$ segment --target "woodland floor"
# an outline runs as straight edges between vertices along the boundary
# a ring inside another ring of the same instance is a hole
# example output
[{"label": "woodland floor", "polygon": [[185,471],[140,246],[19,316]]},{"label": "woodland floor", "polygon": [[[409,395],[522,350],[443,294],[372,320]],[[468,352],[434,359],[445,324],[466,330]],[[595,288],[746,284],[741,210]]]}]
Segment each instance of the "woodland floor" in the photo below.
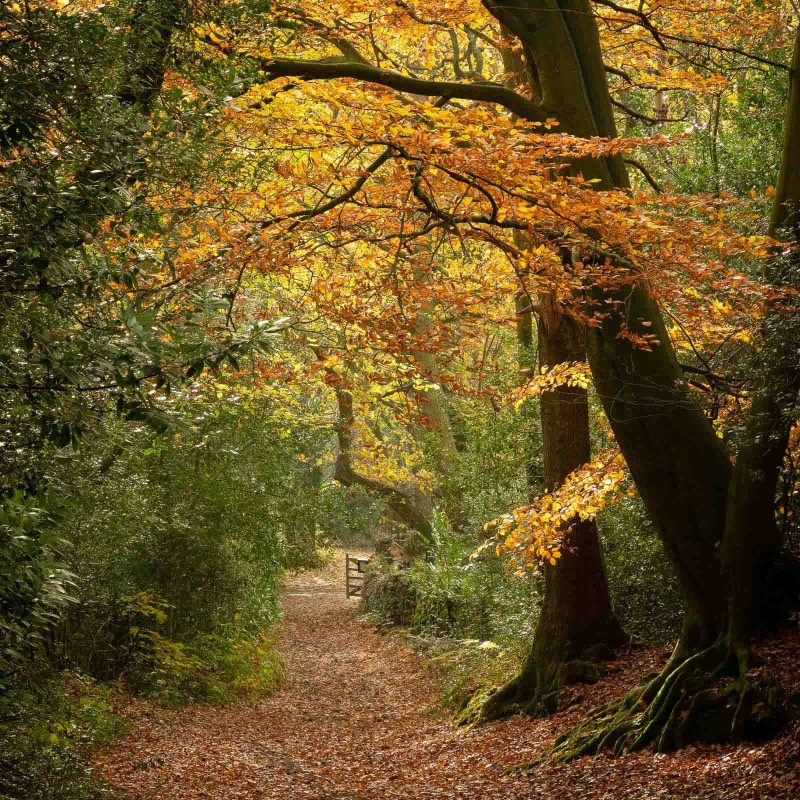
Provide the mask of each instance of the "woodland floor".
[{"label": "woodland floor", "polygon": [[[585,700],[547,720],[519,718],[473,730],[458,729],[429,712],[435,699],[430,676],[398,636],[379,636],[369,624],[356,620],[356,601],[344,599],[341,553],[335,564],[321,572],[299,574],[287,584],[283,599],[285,617],[280,634],[288,676],[283,688],[267,700],[167,709],[136,700],[122,708],[133,733],[95,755],[95,771],[134,800],[400,800],[562,798],[594,799],[759,798],[800,799],[800,723],[796,721],[780,739],[761,745],[691,747],[671,756],[643,752],[621,758],[586,758],[562,766],[546,765],[521,773],[508,774],[507,767],[534,761],[557,734],[576,722],[589,707],[621,694],[665,659],[665,648],[635,648],[612,665],[613,672],[597,686],[580,688]],[[800,633],[795,629],[763,653],[766,669],[779,672],[791,691],[800,691]]]}]

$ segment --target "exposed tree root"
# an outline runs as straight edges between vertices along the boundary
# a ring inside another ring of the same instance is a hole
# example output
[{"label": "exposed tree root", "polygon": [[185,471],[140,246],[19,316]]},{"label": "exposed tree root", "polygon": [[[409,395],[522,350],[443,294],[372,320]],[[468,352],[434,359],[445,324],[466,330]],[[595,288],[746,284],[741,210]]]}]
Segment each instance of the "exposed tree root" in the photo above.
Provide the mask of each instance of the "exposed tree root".
[{"label": "exposed tree root", "polygon": [[710,647],[685,659],[673,659],[659,675],[632,691],[623,699],[595,709],[583,723],[557,740],[551,754],[558,763],[609,749],[617,756],[652,745],[657,752],[674,751],[695,740],[708,743],[766,739],[776,734],[788,718],[787,706],[777,688],[757,684],[747,677],[747,656],[733,652],[724,639]]},{"label": "exposed tree root", "polygon": [[532,716],[544,716],[554,712],[558,702],[559,688],[555,682],[544,688],[539,680],[532,682],[521,675],[515,678],[488,698],[481,711],[479,720],[480,724],[500,720],[517,713],[526,714]]},{"label": "exposed tree root", "polygon": [[[557,712],[562,695],[562,690],[565,686],[580,683],[596,683],[604,673],[604,668],[601,664],[582,659],[572,659],[549,665],[546,671],[525,670],[488,698],[482,709],[479,722],[484,723],[499,720],[518,713],[536,717],[545,716]],[[613,652],[606,645],[601,651],[599,644],[589,649],[601,653],[602,658],[613,658]]]}]

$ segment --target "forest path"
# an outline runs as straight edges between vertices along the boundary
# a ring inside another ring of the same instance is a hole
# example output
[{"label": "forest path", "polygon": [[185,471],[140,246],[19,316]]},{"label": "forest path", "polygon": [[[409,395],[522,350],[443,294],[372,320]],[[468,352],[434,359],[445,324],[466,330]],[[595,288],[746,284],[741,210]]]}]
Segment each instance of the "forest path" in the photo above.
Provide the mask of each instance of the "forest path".
[{"label": "forest path", "polygon": [[546,766],[524,774],[506,774],[507,766],[532,761],[557,731],[576,718],[573,712],[538,722],[521,718],[471,731],[463,731],[426,713],[433,699],[430,678],[399,637],[377,635],[369,625],[356,619],[356,602],[345,598],[343,588],[343,553],[326,570],[299,574],[289,581],[283,594],[284,619],[280,634],[288,679],[277,693],[264,700],[168,709],[134,700],[125,711],[133,729],[131,735],[98,752],[94,762],[96,772],[124,791],[131,800],[425,800],[560,798],[663,800],[682,798],[731,798],[792,797],[775,786],[765,792],[758,778],[768,771],[763,749],[699,752],[692,750],[670,757],[641,753],[621,759],[585,759],[562,767]]}]

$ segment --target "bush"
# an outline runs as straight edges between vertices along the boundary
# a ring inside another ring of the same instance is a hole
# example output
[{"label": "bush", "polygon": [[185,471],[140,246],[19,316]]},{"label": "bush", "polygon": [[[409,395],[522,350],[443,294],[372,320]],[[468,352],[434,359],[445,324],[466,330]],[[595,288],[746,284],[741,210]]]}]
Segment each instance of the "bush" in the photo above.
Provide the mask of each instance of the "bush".
[{"label": "bush", "polygon": [[6,696],[0,715],[0,800],[99,800],[110,797],[110,791],[94,778],[85,761],[91,748],[122,733],[122,722],[111,710],[108,691],[86,677],[69,673],[57,679],[41,680],[25,689],[18,688]]},{"label": "bush", "polygon": [[162,702],[179,703],[189,700],[221,702],[242,694],[259,696],[270,693],[277,687],[283,676],[283,665],[274,641],[264,635],[256,639],[233,635],[209,634],[198,637],[188,645],[165,638],[156,632],[151,632],[147,637],[139,662],[138,687],[140,691]]},{"label": "bush", "polygon": [[517,649],[531,634],[536,620],[539,598],[536,576],[515,577],[507,574],[502,563],[491,556],[483,556],[475,561],[470,558],[477,546],[477,541],[450,531],[443,517],[436,515],[432,545],[425,560],[420,560],[407,567],[397,565],[388,559],[373,559],[369,564],[363,592],[362,609],[375,618],[386,623],[410,627],[415,634],[463,639],[500,639]]},{"label": "bush", "polygon": [[272,691],[283,677],[282,663],[274,641],[263,630],[251,631],[237,619],[220,626],[215,633],[196,634],[185,642],[175,640],[166,635],[172,606],[147,592],[121,598],[112,605],[112,612],[102,633],[98,635],[107,651],[98,654],[95,664],[104,666],[103,679],[123,678],[128,686],[136,692],[162,702],[174,704],[184,701],[222,701],[243,693],[260,695]]},{"label": "bush", "polygon": [[468,725],[476,722],[487,699],[498,688],[513,678],[520,666],[519,654],[490,640],[481,641],[476,639],[458,640],[417,637],[409,637],[415,650],[423,656],[426,666],[432,671],[437,686],[442,711],[457,725]]},{"label": "bush", "polygon": [[153,693],[153,650],[157,650],[186,678],[170,682],[165,690],[173,699],[182,685],[192,699],[221,696],[220,680],[240,651],[256,662],[268,661],[263,636],[279,614],[276,585],[283,568],[312,565],[319,562],[321,491],[313,478],[314,467],[290,455],[316,446],[314,440],[278,436],[267,413],[231,413],[224,409],[203,409],[193,429],[156,438],[152,432],[108,421],[105,436],[76,455],[64,454],[53,467],[51,479],[65,498],[61,532],[72,544],[71,558],[78,577],[77,600],[47,644],[53,666],[78,669],[104,681],[124,676],[133,687]]},{"label": "bush", "polygon": [[674,572],[656,532],[640,498],[637,494],[609,507],[602,514],[599,521],[609,586],[616,613],[626,631],[638,639],[647,642],[665,642],[674,640],[679,635],[683,613],[683,602],[678,589]]},{"label": "bush", "polygon": [[65,542],[59,537],[55,522],[42,498],[32,498],[19,491],[0,500],[0,696],[16,667],[39,652],[45,636],[71,599],[68,592],[72,587],[74,576],[67,570],[64,561]]},{"label": "bush", "polygon": [[395,563],[389,557],[375,556],[367,564],[361,598],[360,608],[366,614],[378,621],[397,626],[410,626],[415,610],[417,599],[415,591],[411,584],[411,576],[408,568]]}]

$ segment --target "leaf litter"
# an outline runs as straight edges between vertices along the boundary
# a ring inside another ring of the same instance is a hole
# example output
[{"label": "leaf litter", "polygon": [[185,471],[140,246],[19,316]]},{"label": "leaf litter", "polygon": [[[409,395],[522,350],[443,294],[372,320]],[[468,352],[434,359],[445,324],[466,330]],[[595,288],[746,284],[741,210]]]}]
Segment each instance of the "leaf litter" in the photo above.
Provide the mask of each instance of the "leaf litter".
[{"label": "leaf litter", "polygon": [[[96,752],[92,763],[96,773],[133,800],[435,800],[527,799],[644,800],[800,798],[800,722],[797,718],[776,740],[761,744],[692,746],[670,755],[640,752],[614,759],[604,755],[560,765],[545,763],[522,772],[513,768],[540,760],[555,736],[573,726],[591,707],[622,695],[647,673],[659,668],[668,655],[664,647],[632,648],[611,665],[611,674],[597,685],[579,688],[567,709],[549,718],[536,720],[520,717],[467,731],[429,713],[436,700],[430,675],[400,637],[379,635],[369,623],[357,619],[357,603],[344,597],[341,553],[335,563],[325,570],[300,574],[288,582],[283,598],[284,620],[279,633],[288,676],[280,690],[267,699],[236,701],[223,706],[191,705],[177,709],[161,707],[140,699],[127,699],[121,711],[130,724],[131,734]],[[800,633],[795,627],[760,650],[761,669],[778,676],[796,703],[800,701]]]}]

